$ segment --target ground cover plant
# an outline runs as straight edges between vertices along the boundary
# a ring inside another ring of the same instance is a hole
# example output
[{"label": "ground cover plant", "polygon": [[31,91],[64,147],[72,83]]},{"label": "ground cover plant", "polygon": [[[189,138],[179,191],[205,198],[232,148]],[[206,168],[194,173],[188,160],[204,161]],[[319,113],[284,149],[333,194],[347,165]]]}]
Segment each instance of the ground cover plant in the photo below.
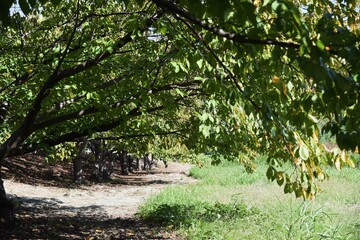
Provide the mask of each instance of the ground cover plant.
[{"label": "ground cover plant", "polygon": [[322,192],[316,199],[304,201],[293,194],[284,195],[283,190],[275,184],[268,181],[264,173],[266,166],[258,165],[258,171],[250,175],[246,173],[244,168],[235,163],[226,162],[217,166],[195,167],[190,170],[191,175],[200,180],[197,184],[169,187],[158,195],[153,197],[141,208],[139,215],[149,221],[158,221],[171,228],[177,229],[185,239],[355,239],[360,239],[360,168],[347,168],[340,172],[334,169],[328,169],[333,178],[320,184]]}]

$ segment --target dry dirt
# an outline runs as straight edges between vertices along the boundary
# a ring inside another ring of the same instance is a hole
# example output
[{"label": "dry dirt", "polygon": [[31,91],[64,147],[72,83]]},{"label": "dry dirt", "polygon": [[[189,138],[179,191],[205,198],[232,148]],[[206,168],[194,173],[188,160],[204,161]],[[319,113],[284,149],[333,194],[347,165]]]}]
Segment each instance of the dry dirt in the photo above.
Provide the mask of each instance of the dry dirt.
[{"label": "dry dirt", "polygon": [[[115,175],[112,181],[104,183],[89,183],[79,186],[71,184],[70,166],[65,164],[45,165],[38,158],[31,162],[28,157],[13,159],[11,164],[6,165],[3,169],[5,176],[4,185],[9,197],[14,199],[18,205],[16,209],[17,221],[13,229],[0,229],[0,239],[122,239],[177,239],[176,234],[171,229],[167,229],[154,223],[146,223],[135,217],[139,207],[149,196],[156,194],[169,185],[193,183],[197,181],[187,175],[191,165],[178,163],[170,163],[166,169],[162,164],[148,172],[142,171],[126,176]],[[27,165],[33,167],[27,169]]]}]

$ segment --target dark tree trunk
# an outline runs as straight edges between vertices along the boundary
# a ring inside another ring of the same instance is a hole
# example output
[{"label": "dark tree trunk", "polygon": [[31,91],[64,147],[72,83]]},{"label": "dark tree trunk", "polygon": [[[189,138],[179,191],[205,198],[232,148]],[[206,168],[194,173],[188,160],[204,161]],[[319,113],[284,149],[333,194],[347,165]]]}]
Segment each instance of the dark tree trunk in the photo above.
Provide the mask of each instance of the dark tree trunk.
[{"label": "dark tree trunk", "polygon": [[98,172],[100,175],[100,171],[102,163],[101,145],[101,141],[97,140],[96,139],[93,143],[94,148],[93,152],[94,151],[95,160],[95,164],[99,172]]},{"label": "dark tree trunk", "polygon": [[7,200],[5,189],[3,183],[3,181],[0,174],[0,227],[9,227],[13,226],[15,218],[14,211],[14,206],[12,202],[8,198]]},{"label": "dark tree trunk", "polygon": [[149,164],[149,159],[148,154],[145,154],[143,158],[144,161],[143,170],[148,170]]},{"label": "dark tree trunk", "polygon": [[141,171],[140,160],[137,156],[136,160],[136,164],[138,172],[139,171]]},{"label": "dark tree trunk", "polygon": [[82,158],[82,154],[88,142],[89,141],[84,141],[78,144],[78,153],[76,157],[74,158],[73,159],[73,181],[77,183],[82,183],[83,181],[84,176],[83,175],[83,167]]},{"label": "dark tree trunk", "polygon": [[101,181],[102,179],[102,162],[103,158],[101,148],[101,141],[99,140],[94,140],[90,142],[90,147],[92,152],[93,152],[95,160],[95,169],[91,175],[90,178],[92,180]]},{"label": "dark tree trunk", "polygon": [[120,157],[119,161],[120,159],[121,173],[123,175],[128,175],[128,173],[126,167],[126,153],[122,152],[121,154],[120,152]]},{"label": "dark tree trunk", "polygon": [[83,167],[82,160],[80,156],[76,156],[73,160],[73,181],[77,183],[81,184],[83,180]]},{"label": "dark tree trunk", "polygon": [[132,165],[133,163],[133,158],[129,155],[126,156],[127,160],[127,164],[128,170],[129,173],[133,173]]},{"label": "dark tree trunk", "polygon": [[162,160],[166,169],[168,167],[167,160],[165,159],[161,159],[160,157],[161,162]]},{"label": "dark tree trunk", "polygon": [[6,198],[6,193],[3,182],[1,175],[0,176],[0,199]]},{"label": "dark tree trunk", "polygon": [[144,170],[151,170],[153,159],[153,158],[152,154],[148,153],[144,155]]}]

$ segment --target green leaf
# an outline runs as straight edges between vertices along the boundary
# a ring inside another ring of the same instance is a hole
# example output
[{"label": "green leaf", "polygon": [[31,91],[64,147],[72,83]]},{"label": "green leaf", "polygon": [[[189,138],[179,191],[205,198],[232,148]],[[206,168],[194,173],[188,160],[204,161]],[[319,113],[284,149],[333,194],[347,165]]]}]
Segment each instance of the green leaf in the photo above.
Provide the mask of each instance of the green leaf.
[{"label": "green leaf", "polygon": [[203,59],[199,59],[196,63],[201,70],[203,66]]},{"label": "green leaf", "polygon": [[19,4],[22,11],[26,16],[30,11],[30,7],[27,1],[25,0],[19,0]]},{"label": "green leaf", "polygon": [[38,2],[35,0],[28,0],[29,5],[33,8],[36,4]]},{"label": "green leaf", "polygon": [[206,125],[201,125],[200,128],[200,130],[205,138],[208,138],[210,135],[210,127]]},{"label": "green leaf", "polygon": [[309,151],[308,147],[304,144],[300,146],[299,152],[300,158],[304,159],[302,160],[307,160],[309,157]]},{"label": "green leaf", "polygon": [[183,72],[188,73],[188,69],[183,65],[185,64],[180,63],[177,65],[181,67],[180,68]]},{"label": "green leaf", "polygon": [[295,192],[296,199],[297,198],[304,196],[303,195],[303,189],[300,187],[299,187],[294,190]]},{"label": "green leaf", "polygon": [[178,73],[180,71],[180,67],[178,63],[176,62],[170,62],[170,63],[175,69],[175,73]]},{"label": "green leaf", "polygon": [[135,0],[138,6],[141,7],[142,7],[145,1],[146,0]]},{"label": "green leaf", "polygon": [[231,6],[229,0],[220,0],[222,1],[216,0],[208,0],[207,3],[208,12],[214,17],[214,16],[222,20],[226,18],[226,15],[227,9],[231,8]]},{"label": "green leaf", "polygon": [[240,3],[235,4],[237,13],[236,16],[239,20],[241,24],[245,25],[246,21],[250,21],[253,25],[256,25],[257,24],[256,20],[256,16],[255,12],[256,8],[252,3],[248,2],[240,2]]},{"label": "green leaf", "polygon": [[196,15],[197,17],[202,18],[205,12],[206,8],[205,4],[204,4],[200,1],[189,0],[188,8],[190,12]]},{"label": "green leaf", "polygon": [[316,42],[317,47],[322,50],[326,49],[325,48],[325,46],[319,38]]},{"label": "green leaf", "polygon": [[51,0],[52,4],[56,6],[59,5],[62,0]]},{"label": "green leaf", "polygon": [[285,194],[290,193],[294,192],[293,191],[293,184],[289,182],[285,184],[284,191]]},{"label": "green leaf", "polygon": [[276,175],[277,184],[280,186],[283,185],[285,179],[283,173],[284,172],[278,172]]},{"label": "green leaf", "polygon": [[275,169],[271,166],[270,165],[266,173],[267,178],[272,181],[275,179]]},{"label": "green leaf", "polygon": [[130,1],[131,0],[122,0],[123,3],[124,1],[125,6],[129,6],[128,5]]},{"label": "green leaf", "polygon": [[162,27],[161,26],[159,30],[162,35],[166,35],[167,31],[167,27],[163,26]]}]

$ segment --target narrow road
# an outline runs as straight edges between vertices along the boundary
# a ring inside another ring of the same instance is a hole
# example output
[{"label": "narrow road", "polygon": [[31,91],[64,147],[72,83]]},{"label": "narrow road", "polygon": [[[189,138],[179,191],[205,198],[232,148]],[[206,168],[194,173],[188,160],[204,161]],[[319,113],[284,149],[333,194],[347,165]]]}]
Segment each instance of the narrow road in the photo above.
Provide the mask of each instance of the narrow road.
[{"label": "narrow road", "polygon": [[[126,226],[122,230],[121,237],[131,233],[144,236],[145,230],[138,233],[132,227],[143,223],[138,222],[130,224],[133,221],[137,221],[135,215],[138,210],[140,205],[149,197],[160,192],[165,187],[176,184],[187,184],[196,182],[196,180],[188,176],[188,172],[191,166],[187,164],[172,163],[168,168],[157,171],[153,174],[143,174],[140,176],[129,177],[128,182],[125,179],[123,184],[113,184],[109,183],[101,184],[96,184],[79,188],[65,188],[26,184],[17,182],[10,180],[5,180],[5,187],[9,196],[17,201],[20,204],[16,211],[21,225],[26,221],[28,225],[34,222],[35,226],[28,226],[24,227],[23,232],[18,236],[13,233],[12,237],[17,237],[21,238],[21,234],[26,235],[30,231],[33,237],[43,237],[49,235],[44,235],[47,228],[45,223],[41,223],[48,220],[50,224],[53,220],[59,219],[71,226],[75,225],[73,229],[67,229],[63,235],[59,235],[59,238],[68,239],[73,238],[81,239],[96,235],[99,239],[106,238],[110,235],[119,236],[119,221],[122,221],[121,226]],[[79,220],[83,222],[91,222],[88,227],[83,225],[79,226],[76,225]],[[109,226],[105,226],[105,222],[114,221],[113,228]],[[48,228],[54,228],[54,231],[62,231],[56,226],[49,225]],[[161,236],[167,235],[158,229]],[[127,239],[122,237],[116,238],[114,239]],[[134,239],[143,239],[141,236]],[[50,233],[49,237],[54,237]],[[127,228],[128,224],[132,225]],[[91,224],[95,222],[95,226]],[[75,231],[79,231],[78,235]]]},{"label": "narrow road", "polygon": [[52,214],[69,214],[70,216],[81,215],[104,215],[110,218],[132,218],[142,203],[150,196],[159,193],[165,187],[175,184],[184,184],[196,181],[192,178],[187,176],[190,165],[180,165],[176,164],[176,166],[169,166],[170,171],[163,173],[150,174],[142,176],[140,184],[138,181],[137,185],[125,185],[97,184],[90,186],[85,186],[78,189],[70,189],[54,187],[30,185],[9,180],[5,181],[5,187],[9,196],[16,199],[21,204],[36,208],[40,207],[44,209],[52,209]]}]

